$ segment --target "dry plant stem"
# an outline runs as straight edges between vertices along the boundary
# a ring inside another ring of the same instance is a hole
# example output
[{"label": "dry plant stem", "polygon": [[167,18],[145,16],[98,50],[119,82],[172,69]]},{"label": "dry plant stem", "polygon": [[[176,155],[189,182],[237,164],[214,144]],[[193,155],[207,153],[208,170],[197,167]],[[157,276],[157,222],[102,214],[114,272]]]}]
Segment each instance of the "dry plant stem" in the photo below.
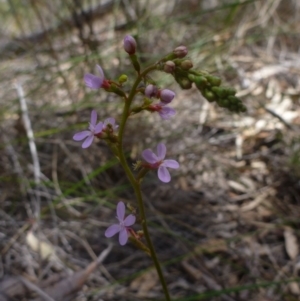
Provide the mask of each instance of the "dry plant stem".
[{"label": "dry plant stem", "polygon": [[165,295],[166,301],[171,301],[170,295],[167,286],[165,279],[163,275],[161,267],[148,231],[144,204],[140,187],[140,180],[136,180],[127,162],[126,158],[124,154],[123,145],[123,136],[127,119],[128,119],[131,104],[136,93],[136,89],[143,78],[148,73],[156,69],[156,65],[153,65],[144,70],[142,73],[138,74],[137,78],[132,88],[128,97],[125,102],[122,118],[119,130],[119,137],[118,154],[120,162],[130,182],[133,187],[137,200],[139,208],[139,212],[142,220],[142,224],[144,235],[150,250],[151,256],[158,274]]}]

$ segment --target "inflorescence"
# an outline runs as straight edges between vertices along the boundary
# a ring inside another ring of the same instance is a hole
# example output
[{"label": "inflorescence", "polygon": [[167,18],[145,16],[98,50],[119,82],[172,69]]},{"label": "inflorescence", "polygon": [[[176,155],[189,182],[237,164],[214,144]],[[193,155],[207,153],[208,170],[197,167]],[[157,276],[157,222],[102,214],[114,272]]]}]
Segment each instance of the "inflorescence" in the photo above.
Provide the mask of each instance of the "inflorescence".
[{"label": "inflorescence", "polygon": [[[158,114],[162,119],[167,120],[173,117],[176,113],[175,109],[169,106],[175,97],[175,91],[160,88],[153,79],[148,76],[148,73],[157,70],[164,72],[173,76],[182,89],[191,89],[194,84],[204,97],[210,102],[216,102],[218,106],[222,107],[237,113],[246,111],[246,108],[240,99],[236,97],[236,90],[229,87],[225,87],[221,85],[221,79],[202,70],[198,71],[193,69],[193,64],[190,59],[186,58],[188,51],[185,46],[179,46],[152,66],[149,67],[142,72],[136,53],[137,44],[135,40],[132,36],[126,35],[123,41],[123,45],[124,49],[128,54],[133,67],[137,73],[137,79],[132,89],[128,95],[123,88],[127,81],[127,75],[123,74],[119,77],[117,81],[106,79],[101,66],[96,65],[98,75],[90,74],[85,74],[84,79],[86,86],[91,89],[96,90],[101,88],[108,92],[116,94],[122,98],[127,106],[125,117],[125,123],[129,117],[144,111]],[[105,141],[117,157],[120,158],[122,150],[122,142],[120,130],[114,118],[110,117],[97,123],[97,114],[95,110],[92,110],[88,129],[75,134],[72,138],[76,141],[83,141],[82,148],[86,148],[90,147],[96,137]],[[157,153],[154,153],[151,149],[147,149],[142,152],[143,161],[138,161],[135,165],[135,170],[140,170],[135,179],[136,183],[140,183],[148,171],[153,170],[157,170],[157,174],[160,181],[167,183],[171,181],[171,176],[167,168],[175,169],[179,169],[179,163],[175,160],[169,159],[165,159],[166,153],[166,145],[160,142],[157,146]],[[119,244],[125,245],[130,234],[139,241],[139,236],[130,227],[135,223],[136,219],[135,215],[131,214],[125,218],[125,206],[123,202],[119,202],[117,206],[117,218],[120,223],[110,226],[105,233],[106,238],[119,233]],[[136,95],[142,95],[142,102],[137,103],[134,99]]]}]

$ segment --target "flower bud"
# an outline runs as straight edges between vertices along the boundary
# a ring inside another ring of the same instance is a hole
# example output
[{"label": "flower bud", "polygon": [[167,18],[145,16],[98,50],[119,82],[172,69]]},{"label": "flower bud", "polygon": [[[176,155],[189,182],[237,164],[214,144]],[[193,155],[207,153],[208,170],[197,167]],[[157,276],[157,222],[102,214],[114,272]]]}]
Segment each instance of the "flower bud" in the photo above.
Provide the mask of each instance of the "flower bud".
[{"label": "flower bud", "polygon": [[198,89],[200,90],[204,89],[207,85],[208,83],[207,79],[203,76],[196,76],[194,81]]},{"label": "flower bud", "polygon": [[169,103],[174,99],[175,95],[176,94],[172,91],[168,89],[164,89],[159,91],[159,95],[161,102],[165,103],[163,104],[167,104]]},{"label": "flower bud", "polygon": [[184,60],[180,65],[182,69],[187,70],[191,69],[193,66],[193,64],[191,60]]},{"label": "flower bud", "polygon": [[211,88],[211,91],[215,93],[219,98],[226,98],[228,94],[227,94],[225,89],[223,87],[219,87],[215,86]]},{"label": "flower bud", "polygon": [[163,66],[165,72],[168,73],[172,73],[174,72],[176,67],[174,62],[172,61],[168,61],[164,64],[164,68]]},{"label": "flower bud", "polygon": [[188,53],[187,47],[182,45],[183,46],[180,46],[174,49],[173,52],[177,57],[177,58],[181,58],[185,57]]},{"label": "flower bud", "polygon": [[185,77],[181,77],[183,78],[179,78],[177,81],[183,90],[184,89],[191,89],[192,87],[192,83],[189,78]]},{"label": "flower bud", "polygon": [[190,74],[188,74],[188,79],[192,82],[194,82],[196,78],[197,77],[193,74],[188,73]]},{"label": "flower bud", "polygon": [[234,88],[228,87],[224,87],[225,92],[227,95],[234,96],[237,92]]},{"label": "flower bud", "polygon": [[219,99],[218,101],[217,99],[217,103],[220,107],[224,108],[227,108],[229,105],[229,101],[226,99]]},{"label": "flower bud", "polygon": [[206,75],[206,78],[212,86],[220,86],[221,82],[221,79],[215,76],[208,75],[207,77]]},{"label": "flower bud", "polygon": [[213,92],[207,89],[205,89],[203,96],[210,102],[214,102],[216,99],[216,98]]},{"label": "flower bud", "polygon": [[126,35],[123,41],[124,49],[129,55],[131,55],[135,54],[136,50],[136,41],[132,36],[128,35]]},{"label": "flower bud", "polygon": [[123,74],[119,77],[118,81],[121,85],[122,84],[126,82],[128,78],[127,75]]},{"label": "flower bud", "polygon": [[145,96],[147,96],[149,98],[156,97],[156,96],[158,92],[158,88],[155,86],[151,84],[149,85],[145,88],[144,94],[145,92]]}]

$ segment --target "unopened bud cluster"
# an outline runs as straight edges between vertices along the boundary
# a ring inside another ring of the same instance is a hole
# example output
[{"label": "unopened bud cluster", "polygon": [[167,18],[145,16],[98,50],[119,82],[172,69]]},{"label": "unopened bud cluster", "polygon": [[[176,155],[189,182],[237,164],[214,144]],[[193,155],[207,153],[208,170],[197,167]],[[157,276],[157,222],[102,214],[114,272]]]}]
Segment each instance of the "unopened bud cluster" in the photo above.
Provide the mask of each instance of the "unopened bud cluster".
[{"label": "unopened bud cluster", "polygon": [[192,89],[193,82],[197,88],[206,99],[210,102],[216,102],[220,107],[225,108],[233,112],[245,112],[246,108],[240,99],[235,96],[236,90],[232,88],[222,86],[220,78],[212,75],[205,71],[198,71],[194,70],[192,61],[186,57],[188,51],[185,46],[176,47],[173,52],[164,57],[158,64],[158,69],[165,72],[173,75],[176,81],[182,89]]},{"label": "unopened bud cluster", "polygon": [[215,102],[221,107],[237,113],[246,111],[246,107],[239,98],[235,96],[236,90],[230,87],[221,86],[221,78],[214,76],[201,72],[189,73],[188,77],[191,81],[195,83],[195,84],[198,89],[206,99],[210,102]]}]

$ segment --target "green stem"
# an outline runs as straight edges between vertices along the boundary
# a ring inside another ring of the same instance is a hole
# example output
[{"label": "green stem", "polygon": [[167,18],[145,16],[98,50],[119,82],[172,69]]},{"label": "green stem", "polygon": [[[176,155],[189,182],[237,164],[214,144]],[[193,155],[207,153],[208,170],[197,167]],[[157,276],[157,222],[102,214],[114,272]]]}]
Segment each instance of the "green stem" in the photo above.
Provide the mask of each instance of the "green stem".
[{"label": "green stem", "polygon": [[154,70],[156,70],[156,65],[152,65],[147,68],[142,72],[139,74],[136,80],[133,85],[129,95],[128,96],[126,100],[125,98],[125,103],[122,115],[121,122],[118,134],[119,140],[119,149],[122,150],[122,146],[123,136],[127,119],[129,115],[129,112],[131,104],[136,93],[137,88],[139,84],[145,76],[148,73]]},{"label": "green stem", "polygon": [[159,277],[163,290],[165,295],[166,301],[171,301],[170,295],[167,286],[157,255],[150,237],[149,230],[148,230],[146,217],[144,204],[140,187],[140,181],[136,180],[127,162],[126,158],[124,154],[123,145],[123,138],[126,122],[128,118],[131,104],[136,93],[136,90],[139,84],[147,73],[156,69],[156,64],[147,68],[137,76],[137,78],[133,85],[129,95],[125,102],[118,136],[119,140],[118,149],[118,154],[120,162],[134,190],[138,204],[139,208],[139,213],[142,220],[142,224],[144,235],[148,245],[151,255],[153,261]]}]

